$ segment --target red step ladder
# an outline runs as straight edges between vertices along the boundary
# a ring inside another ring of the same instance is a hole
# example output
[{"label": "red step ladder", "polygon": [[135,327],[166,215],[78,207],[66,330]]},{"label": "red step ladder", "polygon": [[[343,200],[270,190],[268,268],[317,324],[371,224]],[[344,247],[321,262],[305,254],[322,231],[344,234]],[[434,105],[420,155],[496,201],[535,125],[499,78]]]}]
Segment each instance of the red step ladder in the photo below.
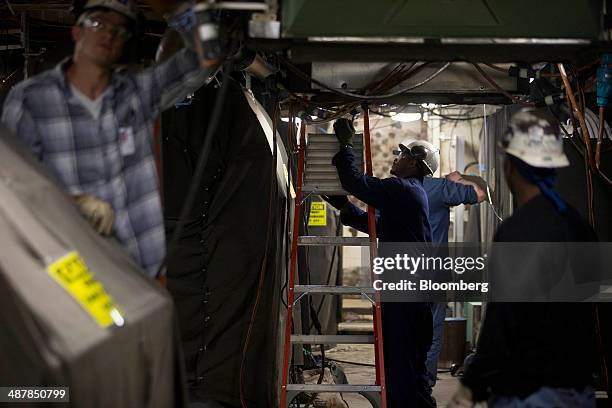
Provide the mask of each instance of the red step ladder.
[{"label": "red step ladder", "polygon": [[[297,271],[297,254],[298,246],[370,246],[370,260],[377,256],[377,242],[374,207],[368,206],[368,222],[370,234],[368,238],[338,237],[298,236],[305,172],[307,162],[306,151],[306,123],[302,121],[298,148],[297,189],[295,200],[291,247],[290,268],[287,299],[288,309],[284,340],[283,366],[280,402],[280,408],[288,408],[294,399],[302,392],[319,393],[360,393],[376,408],[387,408],[384,366],[383,343],[381,320],[380,294],[371,288],[316,285],[295,285],[295,278]],[[289,369],[291,358],[292,344],[374,344],[376,380],[374,385],[342,384],[288,384]],[[365,335],[292,335],[292,314],[294,305],[302,298],[310,294],[332,295],[361,294],[373,303],[373,336]],[[372,167],[368,109],[364,108],[364,152],[366,173],[372,176]],[[335,141],[334,135],[329,135],[328,141]],[[339,147],[336,142],[335,149]]]}]

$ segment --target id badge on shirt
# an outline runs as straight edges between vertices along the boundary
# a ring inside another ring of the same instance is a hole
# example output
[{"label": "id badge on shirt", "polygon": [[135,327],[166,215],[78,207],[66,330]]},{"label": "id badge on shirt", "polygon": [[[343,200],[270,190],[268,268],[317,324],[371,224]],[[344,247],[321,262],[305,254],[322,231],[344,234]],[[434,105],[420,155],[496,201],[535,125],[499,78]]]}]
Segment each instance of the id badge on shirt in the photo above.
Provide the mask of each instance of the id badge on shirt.
[{"label": "id badge on shirt", "polygon": [[135,145],[133,128],[130,126],[126,127],[119,127],[119,143],[120,151],[122,156],[127,156],[131,155],[135,153]]}]

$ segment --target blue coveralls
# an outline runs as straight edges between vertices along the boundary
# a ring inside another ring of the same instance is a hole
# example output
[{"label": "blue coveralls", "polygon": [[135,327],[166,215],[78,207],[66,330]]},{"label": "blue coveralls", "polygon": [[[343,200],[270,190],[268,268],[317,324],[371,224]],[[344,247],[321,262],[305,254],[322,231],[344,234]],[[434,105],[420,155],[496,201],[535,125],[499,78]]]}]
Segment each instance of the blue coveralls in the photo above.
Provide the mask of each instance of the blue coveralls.
[{"label": "blue coveralls", "polygon": [[[398,408],[429,407],[435,405],[427,392],[425,359],[432,340],[432,318],[430,305],[426,303],[390,303],[382,303],[382,321],[388,408]],[[428,201],[420,178],[401,178],[393,177],[382,179],[362,174],[354,164],[355,159],[351,147],[343,147],[333,158],[332,163],[336,166],[343,188],[360,200],[376,208],[377,212],[376,221],[377,233],[381,242],[431,242],[431,230],[428,218]],[[341,213],[341,222],[367,233],[367,213],[353,205]]]},{"label": "blue coveralls", "polygon": [[[429,212],[429,219],[432,231],[432,240],[434,244],[445,245],[448,243],[448,234],[449,226],[450,208],[462,204],[474,204],[478,202],[478,198],[475,189],[471,186],[458,183],[442,178],[425,177],[423,181],[423,185],[428,198]],[[427,375],[429,384],[432,388],[436,384],[438,358],[442,348],[442,342],[446,312],[446,303],[432,303],[433,327],[433,338],[431,347],[427,354]]]}]

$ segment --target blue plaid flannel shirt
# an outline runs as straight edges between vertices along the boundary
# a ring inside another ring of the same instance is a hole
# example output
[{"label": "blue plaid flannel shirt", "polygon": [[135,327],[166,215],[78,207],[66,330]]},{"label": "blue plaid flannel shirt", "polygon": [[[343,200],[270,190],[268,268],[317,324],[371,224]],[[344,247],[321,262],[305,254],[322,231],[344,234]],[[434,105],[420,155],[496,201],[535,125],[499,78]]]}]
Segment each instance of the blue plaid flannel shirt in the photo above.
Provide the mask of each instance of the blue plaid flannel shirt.
[{"label": "blue plaid flannel shirt", "polygon": [[[142,266],[149,276],[155,275],[166,253],[162,208],[156,167],[152,150],[154,120],[159,113],[203,85],[212,72],[200,68],[196,55],[192,50],[183,49],[165,62],[136,73],[117,71],[113,73],[110,85],[102,103],[102,111],[97,121],[72,94],[64,72],[70,61],[65,60],[53,69],[44,72],[16,85],[6,97],[1,120],[22,139],[71,194],[89,193],[111,204],[115,212],[114,234],[131,256]],[[118,137],[119,129],[132,127],[135,148],[122,151]]]}]

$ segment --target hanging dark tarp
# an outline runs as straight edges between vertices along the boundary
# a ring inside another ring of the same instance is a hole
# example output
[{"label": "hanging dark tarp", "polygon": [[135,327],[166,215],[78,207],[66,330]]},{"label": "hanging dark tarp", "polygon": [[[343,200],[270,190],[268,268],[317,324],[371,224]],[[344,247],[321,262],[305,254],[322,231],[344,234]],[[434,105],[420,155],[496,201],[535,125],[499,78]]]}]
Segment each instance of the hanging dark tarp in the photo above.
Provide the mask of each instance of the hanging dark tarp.
[{"label": "hanging dark tarp", "polygon": [[[266,137],[240,86],[232,82],[223,109],[220,124],[215,134],[202,183],[185,227],[181,234],[177,251],[168,263],[168,287],[177,305],[190,391],[195,400],[211,399],[232,407],[240,406],[240,372],[243,367],[243,395],[250,408],[275,406],[277,331],[281,279],[277,272],[282,264],[282,232],[286,203],[277,188],[277,174],[273,170],[272,154]],[[197,92],[188,104],[166,111],[162,117],[164,196],[165,213],[168,236],[174,231],[183,203],[191,182],[215,102],[218,89],[210,85]],[[253,305],[259,293],[259,304],[253,320],[245,360],[243,352],[252,316]],[[260,275],[264,280],[258,292]]]},{"label": "hanging dark tarp", "polygon": [[[70,407],[183,407],[186,402],[183,385],[177,328],[171,297],[155,282],[146,277],[142,271],[114,241],[100,237],[79,213],[72,201],[45,173],[43,168],[9,133],[0,127],[0,386],[54,386],[69,387]],[[89,269],[74,263],[67,265],[67,261],[81,258]],[[115,306],[109,309],[103,305],[111,297]]]}]

